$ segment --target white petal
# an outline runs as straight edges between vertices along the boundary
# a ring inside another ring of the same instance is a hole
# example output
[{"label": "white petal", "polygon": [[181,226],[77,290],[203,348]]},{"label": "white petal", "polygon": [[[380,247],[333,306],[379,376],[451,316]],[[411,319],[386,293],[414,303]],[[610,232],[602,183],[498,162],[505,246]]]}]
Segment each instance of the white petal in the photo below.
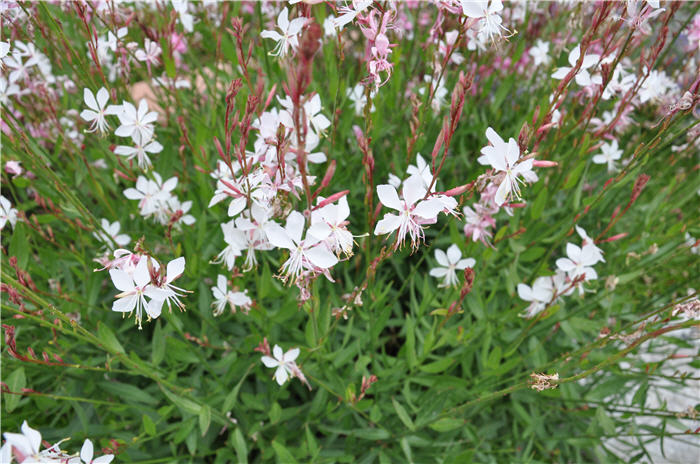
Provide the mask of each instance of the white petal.
[{"label": "white petal", "polygon": [[449,261],[449,263],[455,264],[456,263],[460,260],[461,256],[461,252],[459,248],[456,244],[452,244],[447,250],[447,257]]},{"label": "white petal", "polygon": [[80,454],[80,459],[87,464],[91,463],[93,459],[94,449],[91,440],[86,439],[81,449]]},{"label": "white petal", "polygon": [[434,268],[429,271],[429,275],[438,278],[440,278],[444,276],[448,273],[448,269],[446,268]]},{"label": "white petal", "polygon": [[402,210],[402,205],[397,192],[393,186],[387,184],[377,185],[377,193],[380,200],[383,205],[396,210]]},{"label": "white petal", "polygon": [[117,269],[112,269],[108,271],[115,287],[122,292],[134,290],[134,282],[132,277],[127,273],[121,270]]},{"label": "white petal", "polygon": [[439,249],[435,249],[435,258],[437,262],[441,265],[446,267],[449,266],[449,262],[448,257],[445,253],[445,252]]},{"label": "white petal", "polygon": [[280,363],[277,360],[267,356],[262,356],[261,360],[266,367],[271,368],[278,367]]},{"label": "white petal", "polygon": [[269,242],[276,247],[281,248],[285,248],[291,250],[295,249],[296,247],[292,240],[287,236],[287,232],[277,223],[271,222],[265,228],[265,233]]},{"label": "white petal", "polygon": [[184,273],[185,265],[185,257],[180,257],[176,259],[169,262],[167,266],[167,282],[169,283],[173,281]]},{"label": "white petal", "polygon": [[293,362],[296,360],[300,353],[300,349],[298,348],[294,348],[287,351],[284,355],[284,362]]},{"label": "white petal", "polygon": [[392,214],[386,214],[376,225],[374,232],[375,235],[381,235],[393,232],[395,230],[400,226],[401,220],[399,216]]},{"label": "white petal", "polygon": [[322,269],[326,269],[331,267],[338,263],[338,258],[332,253],[326,249],[324,245],[320,245],[313,248],[304,251],[304,254],[307,258],[313,265]]},{"label": "white petal", "polygon": [[283,359],[284,352],[283,351],[281,347],[278,346],[280,345],[275,345],[273,348],[273,355],[275,358],[276,359],[281,362]]},{"label": "white petal", "polygon": [[84,101],[87,106],[91,109],[96,110],[94,111],[99,111],[99,107],[91,90],[85,87],[84,92]]},{"label": "white petal", "polygon": [[97,95],[97,103],[99,107],[100,108],[104,108],[105,105],[109,98],[109,94],[107,90],[103,87],[98,90]]},{"label": "white petal", "polygon": [[22,433],[28,438],[31,447],[34,453],[38,453],[41,445],[41,436],[40,432],[30,427],[25,419],[21,427]]},{"label": "white petal", "polygon": [[114,300],[112,307],[112,311],[121,312],[128,312],[133,311],[136,306],[137,300],[139,295],[133,294]]}]

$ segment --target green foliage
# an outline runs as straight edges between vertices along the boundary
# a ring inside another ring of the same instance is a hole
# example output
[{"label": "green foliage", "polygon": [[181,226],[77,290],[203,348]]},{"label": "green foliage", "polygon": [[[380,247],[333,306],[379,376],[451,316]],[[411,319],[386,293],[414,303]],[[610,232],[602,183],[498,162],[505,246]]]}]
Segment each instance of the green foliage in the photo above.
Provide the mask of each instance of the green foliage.
[{"label": "green foliage", "polygon": [[[587,101],[570,100],[559,128],[541,139],[537,157],[558,162],[556,167],[538,170],[540,181],[522,188],[527,207],[498,215],[492,248],[465,239],[461,219],[442,218],[426,230],[426,244],[415,253],[397,251],[379,265],[345,319],[332,313],[368,276],[367,268],[386,243],[372,232],[364,196],[361,157],[351,126],[366,130],[375,158],[375,185],[415,163],[415,152],[430,154],[448,107],[434,115],[426,99],[420,109],[420,133],[413,153],[406,153],[412,109],[404,95],[408,81],[430,69],[435,50],[421,48],[429,33],[425,28],[393,49],[394,74],[373,99],[376,112],[357,118],[345,91],[366,76],[352,53],[362,53],[362,45],[350,45],[341,55],[338,41],[326,40],[314,61],[311,90],[320,94],[326,116],[340,115],[319,148],[338,163],[330,192],[350,189],[350,229],[356,236],[356,255],[332,269],[335,282],[317,279],[309,302],[299,306],[297,288],[284,286],[274,275],[285,257],[280,253],[260,253],[258,267],[235,280],[256,302],[251,311],[213,317],[211,287],[224,266],[210,263],[224,246],[219,224],[228,219],[224,206],[207,207],[215,183],[204,171],[212,169],[218,154],[212,139],[224,136],[225,89],[240,73],[233,35],[221,32],[241,6],[233,2],[219,29],[204,14],[196,29],[202,40],[184,57],[191,82],[204,75],[205,90],[159,91],[157,96],[170,113],[156,131],[165,150],[154,158],[154,171],[179,178],[180,199],[193,201],[194,225],[172,230],[138,216],[138,207],[121,192],[134,184],[111,173],[125,168],[108,149],[113,141],[86,133],[84,148],[63,137],[44,145],[21,133],[3,137],[3,158],[17,159],[37,176],[31,184],[38,196],[29,196],[27,178],[3,175],[3,193],[27,218],[3,230],[2,282],[20,294],[22,306],[3,291],[2,324],[14,326],[16,346],[3,345],[3,431],[17,431],[25,419],[48,440],[92,438],[97,447],[118,445],[118,462],[446,462],[601,462],[619,459],[600,445],[605,436],[664,436],[667,422],[679,420],[667,408],[645,409],[649,389],[663,362],[651,369],[636,357],[643,342],[671,323],[684,330],[694,324],[670,319],[672,305],[684,299],[700,268],[685,239],[686,231],[698,237],[697,152],[672,150],[698,122],[689,110],[659,120],[651,107],[641,107],[634,115],[641,122],[619,138],[629,164],[615,176],[590,161],[600,140],[582,119]],[[551,70],[539,69],[527,81],[512,69],[476,79],[440,176],[438,190],[472,182],[486,170],[476,162],[488,126],[514,139],[541,105],[540,119],[558,82],[548,79]],[[188,290],[185,312],[164,309],[159,320],[138,326],[110,310],[116,293],[106,272],[94,272],[103,245],[92,235],[102,217],[121,221],[123,231],[163,258],[187,257],[187,269],[177,284]],[[528,304],[517,297],[517,285],[551,273],[572,237],[574,224],[601,240],[626,232],[622,239],[600,244],[607,260],[596,267],[599,279],[587,283],[585,296],[572,295],[530,321],[519,316]],[[82,88],[99,89],[102,81],[86,54],[84,30],[78,18],[54,5],[40,3],[32,20],[38,25],[32,37],[50,58],[56,74],[72,74],[80,92],[66,95],[60,113],[82,108]],[[439,287],[429,272],[435,266],[434,251],[454,243],[476,260],[473,288],[453,313],[447,309],[461,297],[457,289]],[[259,38],[262,14],[257,6],[245,39],[254,43],[251,76],[269,92],[275,83],[279,96],[287,65],[266,54],[269,43]],[[284,348],[301,347],[298,362],[313,389],[294,379],[280,388],[254,349],[265,339]],[[533,39],[526,30],[498,48],[481,53],[464,51],[475,66],[492,63],[496,55],[518,57]],[[559,374],[559,388],[538,392],[531,388],[531,373]],[[129,79],[117,79],[112,89],[127,101],[131,84],[149,78],[144,68],[136,68]],[[646,322],[639,344],[599,337],[602,330],[628,336]],[[651,177],[638,198],[622,216],[640,173]],[[162,70],[171,78],[179,72],[164,42]],[[638,431],[633,418],[646,413],[659,421]],[[453,67],[443,76],[446,87],[453,90],[461,67]],[[548,31],[564,30],[569,20],[562,14],[546,25]],[[688,348],[673,330],[664,341]],[[472,190],[459,198],[463,207],[477,200]],[[237,109],[244,109],[248,87],[236,98]],[[142,32],[134,26],[128,39],[142,42]],[[378,378],[361,396],[363,378]],[[315,5],[316,18],[326,17],[325,5]],[[322,178],[326,165],[312,167],[312,174]],[[36,288],[24,284],[19,271],[30,276]],[[37,203],[36,198],[52,200],[55,210]],[[95,160],[105,160],[109,170],[94,169]],[[614,106],[601,100],[596,115]],[[50,360],[27,354],[30,347]],[[185,121],[188,143],[177,118]],[[634,392],[628,405],[624,392]]]}]

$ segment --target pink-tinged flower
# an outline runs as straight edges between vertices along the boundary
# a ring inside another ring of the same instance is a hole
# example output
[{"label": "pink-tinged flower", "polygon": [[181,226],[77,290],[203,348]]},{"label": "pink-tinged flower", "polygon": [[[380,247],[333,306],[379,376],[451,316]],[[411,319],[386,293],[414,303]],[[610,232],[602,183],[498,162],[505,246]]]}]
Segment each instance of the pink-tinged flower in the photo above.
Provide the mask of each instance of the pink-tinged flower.
[{"label": "pink-tinged flower", "polygon": [[98,131],[103,135],[110,126],[105,119],[105,115],[117,115],[120,110],[119,106],[112,105],[106,106],[109,99],[109,92],[103,87],[98,90],[95,96],[90,89],[84,88],[84,101],[89,109],[82,111],[80,115],[83,120],[92,123],[87,132],[93,132]]},{"label": "pink-tinged flower", "polygon": [[[142,329],[142,314],[145,310],[149,321],[153,318],[157,318],[160,314],[165,295],[163,291],[151,283],[151,278],[148,267],[148,262],[151,258],[147,256],[142,256],[132,275],[122,270],[116,269],[110,269],[109,273],[113,283],[117,289],[122,292],[115,296],[115,300],[112,307],[113,311],[125,313],[127,312],[131,313],[135,311],[135,323]],[[149,297],[150,301],[145,298]]]},{"label": "pink-tinged flower", "polygon": [[280,267],[284,282],[290,277],[294,283],[305,270],[316,272],[321,272],[334,266],[338,261],[337,257],[320,242],[326,237],[321,238],[307,233],[306,238],[302,240],[305,219],[302,214],[293,210],[288,216],[285,228],[280,227],[277,223],[271,222],[265,230],[269,242],[276,247],[289,249],[290,254],[289,259]]},{"label": "pink-tinged flower", "polygon": [[[594,66],[598,63],[600,56],[596,54],[588,54],[584,56],[581,66],[575,76],[576,83],[582,87],[587,87],[591,85],[602,85],[602,77],[598,74],[591,76],[588,69]],[[568,56],[568,61],[571,67],[560,67],[552,74],[552,78],[560,80],[565,78],[568,73],[576,66],[581,54],[580,45],[577,45],[570,53]]]},{"label": "pink-tinged flower", "polygon": [[628,17],[623,19],[631,28],[635,29],[644,35],[649,35],[652,31],[651,27],[648,23],[648,21],[658,16],[666,10],[663,8],[659,8],[659,0],[646,0],[644,6],[640,0],[627,0],[627,4],[626,8]]},{"label": "pink-tinged flower", "polygon": [[226,277],[222,275],[217,275],[217,285],[211,288],[215,301],[211,304],[214,308],[213,315],[218,316],[222,314],[227,304],[230,308],[231,312],[235,313],[237,307],[240,307],[245,314],[248,313],[252,304],[252,300],[247,296],[247,290],[240,292],[229,291],[227,288],[227,282]]},{"label": "pink-tinged flower", "polygon": [[483,165],[490,165],[497,171],[506,173],[499,186],[494,199],[497,206],[502,206],[508,200],[514,199],[521,200],[519,182],[525,182],[517,177],[521,176],[527,180],[532,178],[536,174],[532,171],[533,163],[533,159],[527,159],[519,163],[520,150],[516,141],[511,137],[507,144],[503,140],[490,126],[486,131],[486,135],[491,145],[481,148],[482,156],[478,158],[478,162]]},{"label": "pink-tinged flower", "polygon": [[22,434],[6,432],[3,435],[6,441],[0,450],[0,462],[9,464],[14,456],[18,463],[34,464],[36,463],[65,462],[70,456],[62,452],[59,447],[59,443],[55,444],[49,448],[40,451],[42,441],[40,432],[30,427],[25,419],[21,427]]},{"label": "pink-tinged flower", "polygon": [[5,163],[5,172],[11,175],[15,178],[21,175],[24,171],[20,164],[22,161],[10,160]]},{"label": "pink-tinged flower", "polygon": [[9,222],[13,229],[17,220],[18,211],[15,209],[7,198],[1,195],[0,196],[0,230],[4,229],[7,222]]},{"label": "pink-tinged flower", "polygon": [[596,164],[607,164],[608,173],[617,171],[616,161],[620,160],[623,152],[619,149],[617,140],[613,140],[609,143],[603,143],[600,148],[601,153],[592,157],[592,162]]},{"label": "pink-tinged flower", "polygon": [[455,270],[463,270],[468,267],[473,268],[476,261],[472,258],[461,259],[461,252],[457,244],[453,244],[448,248],[446,253],[439,249],[435,249],[435,258],[442,267],[437,267],[430,270],[429,274],[434,277],[439,278],[443,278],[443,282],[437,287],[445,287],[456,286],[459,281]]},{"label": "pink-tinged flower", "polygon": [[274,378],[281,387],[289,378],[294,376],[294,369],[296,365],[295,361],[300,353],[299,347],[291,349],[285,353],[279,345],[274,345],[272,353],[274,357],[264,356],[260,359],[267,368],[277,368],[274,374]]},{"label": "pink-tinged flower", "polygon": [[373,2],[373,0],[352,0],[351,7],[346,1],[346,5],[338,9],[339,16],[333,20],[333,23],[336,28],[341,29],[346,25],[351,22],[361,13],[369,7]]},{"label": "pink-tinged flower", "polygon": [[403,182],[402,199],[400,199],[395,187],[387,184],[377,186],[377,193],[382,204],[387,207],[399,211],[398,215],[390,213],[385,214],[384,218],[378,221],[374,231],[374,235],[385,235],[397,230],[397,236],[395,244],[395,249],[403,245],[407,234],[411,237],[412,248],[416,249],[424,238],[422,224],[434,223],[439,213],[445,208],[440,199],[430,198],[423,200],[427,192],[423,184],[423,179],[417,176],[413,176]]},{"label": "pink-tinged flower", "polygon": [[122,137],[132,137],[136,132],[141,140],[149,140],[152,136],[154,131],[153,124],[157,119],[158,114],[154,111],[149,111],[148,104],[145,98],[140,100],[138,109],[132,104],[128,102],[123,102],[117,115],[121,124],[115,131],[115,135]]},{"label": "pink-tinged flower", "polygon": [[492,215],[491,211],[481,204],[479,203],[475,203],[472,208],[468,206],[464,207],[463,211],[466,221],[464,228],[464,232],[465,236],[470,237],[473,242],[480,241],[485,245],[489,245],[489,240],[493,234],[489,229],[496,226],[496,222]]},{"label": "pink-tinged flower", "polygon": [[281,32],[265,30],[261,32],[260,36],[264,38],[269,38],[277,41],[275,48],[268,54],[275,56],[286,56],[290,47],[295,49],[298,45],[298,38],[297,36],[308,19],[304,17],[296,18],[290,22],[288,18],[289,10],[285,7],[280,13],[277,20],[277,27]]},{"label": "pink-tinged flower", "polygon": [[158,64],[159,60],[158,56],[162,53],[161,47],[158,43],[146,38],[144,44],[144,49],[136,50],[135,55],[136,59],[143,62],[147,64],[149,75],[151,71],[151,64]]},{"label": "pink-tinged flower", "polygon": [[[309,229],[308,233],[320,240],[322,240],[329,244],[331,250],[337,254],[344,253],[348,258],[354,254],[352,250],[354,242],[353,235],[347,230],[348,218],[351,213],[345,196],[339,199],[337,204],[329,204],[317,210],[312,212],[312,225]],[[319,201],[323,200],[319,197]]]}]

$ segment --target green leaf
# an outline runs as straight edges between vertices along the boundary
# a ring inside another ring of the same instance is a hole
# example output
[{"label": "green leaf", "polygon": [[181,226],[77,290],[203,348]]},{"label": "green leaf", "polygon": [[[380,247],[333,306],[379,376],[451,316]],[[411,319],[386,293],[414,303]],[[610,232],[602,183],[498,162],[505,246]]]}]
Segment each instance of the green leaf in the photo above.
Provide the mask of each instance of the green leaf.
[{"label": "green leaf", "polygon": [[452,418],[446,417],[447,418],[442,418],[435,422],[429,425],[430,428],[438,432],[447,432],[458,428],[464,426],[464,421],[459,419]]},{"label": "green leaf", "polygon": [[546,249],[542,247],[535,247],[537,246],[528,248],[525,252],[520,255],[519,261],[524,262],[530,262],[535,260],[541,257],[546,251]]},{"label": "green leaf", "polygon": [[[30,249],[28,239],[28,231],[25,225],[19,222],[17,222],[13,231],[9,247],[9,255],[17,257],[17,264],[20,269],[26,269],[27,264],[30,253]],[[5,229],[6,232],[9,229]]]},{"label": "green leaf", "polygon": [[199,425],[201,432],[202,436],[206,435],[206,433],[210,425],[211,421],[211,410],[209,406],[205,404],[201,408],[199,412]]},{"label": "green leaf", "polygon": [[270,422],[272,423],[276,423],[280,420],[282,412],[282,410],[279,404],[280,403],[275,402],[270,409],[269,414]]},{"label": "green leaf", "polygon": [[3,393],[2,398],[5,404],[5,410],[9,413],[13,411],[17,406],[22,397],[21,393],[22,389],[26,387],[26,376],[23,367],[20,367],[15,370],[6,378],[5,382],[12,393]]},{"label": "green leaf", "polygon": [[598,423],[603,429],[607,435],[611,435],[615,434],[615,425],[614,421],[610,418],[602,407],[598,407],[596,411],[596,419]]},{"label": "green leaf", "polygon": [[143,425],[144,427],[144,431],[150,436],[154,436],[156,433],[156,428],[155,424],[151,418],[147,415],[144,414],[142,418]]},{"label": "green leaf", "polygon": [[233,437],[233,445],[236,452],[237,462],[243,464],[247,464],[248,462],[247,454],[248,454],[246,443],[239,426],[234,430]]},{"label": "green leaf", "polygon": [[101,342],[103,346],[109,350],[110,352],[125,353],[124,349],[110,328],[106,325],[102,323],[98,323],[97,335]]},{"label": "green leaf", "polygon": [[190,414],[196,415],[200,415],[201,406],[194,402],[190,400],[179,396],[171,392],[165,387],[161,387],[161,389],[164,393],[170,400],[173,403],[177,406],[183,411]]},{"label": "green leaf", "polygon": [[271,443],[279,462],[284,463],[297,463],[297,461],[287,448],[283,445],[274,440]]},{"label": "green leaf", "polygon": [[392,398],[392,402],[395,410],[399,418],[409,430],[413,431],[415,430],[415,426],[404,407],[394,398]]},{"label": "green leaf", "polygon": [[165,354],[166,342],[166,337],[163,333],[160,320],[158,320],[155,325],[154,332],[152,338],[152,351],[151,355],[154,366],[156,366],[160,364],[164,358]]},{"label": "green leaf", "polygon": [[372,428],[364,428],[362,429],[356,429],[352,431],[352,434],[357,437],[369,440],[386,440],[391,437],[390,433],[386,429]]},{"label": "green leaf", "polygon": [[427,364],[419,366],[420,370],[427,373],[439,373],[444,371],[454,362],[453,358],[446,357],[437,361]]}]

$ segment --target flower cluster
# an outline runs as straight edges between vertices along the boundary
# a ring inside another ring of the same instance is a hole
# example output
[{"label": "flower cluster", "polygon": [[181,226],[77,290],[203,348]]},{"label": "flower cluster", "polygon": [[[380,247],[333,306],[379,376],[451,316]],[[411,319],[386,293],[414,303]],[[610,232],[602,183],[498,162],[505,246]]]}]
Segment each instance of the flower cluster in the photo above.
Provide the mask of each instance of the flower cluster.
[{"label": "flower cluster", "polygon": [[81,449],[79,456],[73,456],[60,449],[60,444],[69,439],[65,439],[41,451],[42,444],[41,433],[29,426],[25,420],[21,427],[21,433],[15,433],[5,432],[3,435],[6,441],[0,449],[0,463],[9,464],[15,460],[20,464],[50,463],[63,464],[108,464],[113,461],[114,455],[108,454],[94,458],[94,446],[90,439],[85,440]]},{"label": "flower cluster", "polygon": [[554,275],[537,277],[531,287],[521,283],[516,287],[520,298],[531,303],[521,316],[528,318],[532,318],[557,301],[563,296],[570,295],[577,287],[581,296],[584,292],[583,283],[587,281],[595,280],[598,276],[593,267],[597,262],[604,262],[603,252],[587,234],[583,228],[576,226],[576,230],[582,241],[580,247],[572,243],[567,243],[566,247],[567,257],[557,259],[556,264],[558,269]]},{"label": "flower cluster", "polygon": [[149,321],[160,316],[163,306],[166,302],[170,311],[174,305],[181,310],[186,309],[180,298],[188,291],[173,285],[174,281],[183,275],[185,267],[185,257],[180,257],[168,262],[164,272],[159,262],[148,254],[134,253],[125,249],[116,249],[114,253],[114,259],[101,261],[104,266],[101,270],[108,269],[113,284],[121,293],[117,294],[112,306],[112,310],[117,312],[135,314],[135,322],[141,330],[144,311]]},{"label": "flower cluster", "polygon": [[190,225],[195,222],[195,218],[188,213],[192,205],[192,201],[186,201],[182,202],[172,193],[178,182],[176,176],[164,181],[157,172],[152,172],[153,180],[143,176],[139,176],[134,188],[128,188],[124,190],[124,196],[131,200],[137,200],[141,216],[148,218],[152,217],[162,225],[177,225],[181,224]]}]

